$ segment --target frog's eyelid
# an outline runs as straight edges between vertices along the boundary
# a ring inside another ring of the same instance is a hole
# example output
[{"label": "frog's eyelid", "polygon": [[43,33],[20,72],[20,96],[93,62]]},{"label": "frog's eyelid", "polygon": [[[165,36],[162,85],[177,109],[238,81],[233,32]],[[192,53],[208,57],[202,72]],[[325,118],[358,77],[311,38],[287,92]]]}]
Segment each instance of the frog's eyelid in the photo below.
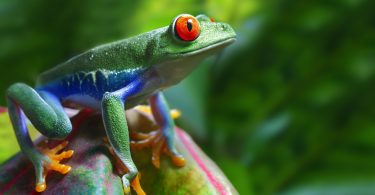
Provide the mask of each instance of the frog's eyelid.
[{"label": "frog's eyelid", "polygon": [[197,16],[196,17],[198,21],[202,21],[211,22],[212,21],[210,17],[209,17],[205,15],[201,14]]}]

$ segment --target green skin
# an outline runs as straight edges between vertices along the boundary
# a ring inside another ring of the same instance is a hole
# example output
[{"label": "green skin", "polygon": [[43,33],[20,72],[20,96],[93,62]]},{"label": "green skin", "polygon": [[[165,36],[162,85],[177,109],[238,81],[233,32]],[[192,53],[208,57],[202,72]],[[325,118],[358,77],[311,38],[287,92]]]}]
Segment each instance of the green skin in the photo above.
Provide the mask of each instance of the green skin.
[{"label": "green skin", "polygon": [[168,149],[176,156],[180,156],[174,146],[174,123],[169,114],[169,108],[160,90],[178,83],[190,73],[202,59],[221,50],[235,40],[236,33],[229,25],[224,23],[213,22],[206,16],[200,15],[196,17],[200,26],[200,33],[197,39],[190,41],[182,41],[175,32],[175,20],[168,26],[161,28],[130,38],[99,46],[73,58],[40,75],[35,89],[21,83],[16,83],[8,88],[7,95],[9,113],[21,151],[31,160],[35,168],[37,184],[45,183],[43,165],[50,163],[49,157],[36,150],[29,136],[25,123],[25,115],[42,134],[51,139],[63,139],[71,132],[72,126],[69,119],[62,107],[67,103],[92,108],[102,113],[107,135],[116,155],[130,171],[122,177],[124,187],[128,188],[138,172],[131,157],[128,130],[124,109],[131,108],[145,99],[149,99],[153,115],[160,126]]}]

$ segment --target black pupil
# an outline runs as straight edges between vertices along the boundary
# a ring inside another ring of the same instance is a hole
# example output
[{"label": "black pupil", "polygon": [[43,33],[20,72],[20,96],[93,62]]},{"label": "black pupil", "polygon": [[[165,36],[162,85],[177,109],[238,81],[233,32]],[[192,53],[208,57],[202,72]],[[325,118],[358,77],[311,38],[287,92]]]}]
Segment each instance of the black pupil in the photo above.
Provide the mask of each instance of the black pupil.
[{"label": "black pupil", "polygon": [[188,31],[191,31],[192,29],[193,28],[191,19],[190,18],[187,22],[187,25]]}]

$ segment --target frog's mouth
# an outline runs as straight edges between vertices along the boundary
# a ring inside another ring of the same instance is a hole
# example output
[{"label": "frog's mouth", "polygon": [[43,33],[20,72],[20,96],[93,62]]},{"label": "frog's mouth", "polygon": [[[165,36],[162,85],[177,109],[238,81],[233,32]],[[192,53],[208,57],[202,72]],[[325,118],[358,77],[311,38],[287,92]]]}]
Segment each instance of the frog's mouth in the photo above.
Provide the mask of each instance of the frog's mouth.
[{"label": "frog's mouth", "polygon": [[222,50],[223,49],[227,46],[231,44],[236,41],[236,39],[235,37],[231,37],[224,40],[221,40],[215,43],[197,50],[180,53],[181,57],[188,57],[196,55],[203,54],[207,55],[216,53],[218,50]]}]

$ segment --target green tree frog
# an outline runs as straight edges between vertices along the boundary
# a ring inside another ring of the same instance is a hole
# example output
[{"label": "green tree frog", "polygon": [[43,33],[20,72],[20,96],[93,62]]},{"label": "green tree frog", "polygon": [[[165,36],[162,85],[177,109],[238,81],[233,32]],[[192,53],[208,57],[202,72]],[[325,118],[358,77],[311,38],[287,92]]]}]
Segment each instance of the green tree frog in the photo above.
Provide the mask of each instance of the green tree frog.
[{"label": "green tree frog", "polygon": [[35,89],[23,83],[17,83],[10,86],[7,91],[7,98],[9,113],[20,148],[34,166],[36,175],[36,191],[43,192],[46,188],[45,176],[49,170],[54,170],[64,174],[70,171],[71,167],[60,163],[62,159],[70,158],[73,154],[72,150],[65,151],[59,154],[55,154],[67,145],[67,141],[49,151],[36,149],[29,136],[25,121],[25,115],[40,133],[50,139],[64,139],[72,131],[72,126],[68,116],[64,111],[64,106],[73,104],[93,109],[101,113],[108,140],[116,156],[129,171],[121,177],[125,193],[129,193],[131,184],[139,173],[131,157],[129,135],[127,123],[125,116],[125,110],[133,107],[142,101],[148,100],[154,117],[160,128],[157,133],[152,136],[148,136],[133,145],[138,146],[150,143],[158,143],[153,145],[153,163],[157,168],[159,164],[159,155],[162,150],[166,152],[176,166],[184,166],[184,159],[174,147],[174,123],[169,113],[169,108],[161,90],[176,84],[188,75],[202,59],[221,50],[235,41],[236,34],[232,28],[226,23],[215,22],[205,15],[192,16],[187,14],[181,14],[176,17],[170,25],[126,39],[98,46],[68,60],[41,74],[38,78]]}]

